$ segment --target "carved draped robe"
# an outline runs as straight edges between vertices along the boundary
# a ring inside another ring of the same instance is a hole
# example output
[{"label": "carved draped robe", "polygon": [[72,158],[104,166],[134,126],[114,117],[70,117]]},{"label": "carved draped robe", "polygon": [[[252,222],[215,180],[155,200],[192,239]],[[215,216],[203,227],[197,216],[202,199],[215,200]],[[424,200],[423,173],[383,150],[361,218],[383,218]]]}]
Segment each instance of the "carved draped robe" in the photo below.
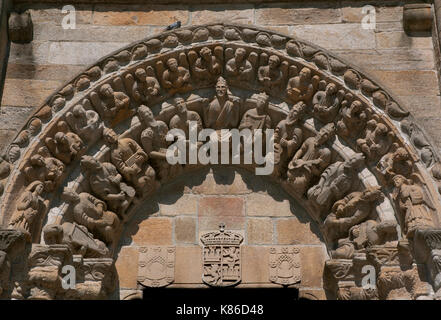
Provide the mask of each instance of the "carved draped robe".
[{"label": "carved draped robe", "polygon": [[222,105],[217,96],[209,105],[207,109],[205,118],[206,120],[206,128],[212,128],[215,130],[236,128],[239,120],[239,110],[238,106],[236,106],[234,101],[228,97]]}]

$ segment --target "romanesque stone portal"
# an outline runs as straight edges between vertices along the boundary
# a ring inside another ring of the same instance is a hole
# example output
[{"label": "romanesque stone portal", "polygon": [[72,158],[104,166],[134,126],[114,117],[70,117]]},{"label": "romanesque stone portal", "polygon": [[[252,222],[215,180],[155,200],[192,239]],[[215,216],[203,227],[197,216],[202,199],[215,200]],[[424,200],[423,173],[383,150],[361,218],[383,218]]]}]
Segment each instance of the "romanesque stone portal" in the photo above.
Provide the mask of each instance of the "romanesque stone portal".
[{"label": "romanesque stone portal", "polygon": [[[250,26],[211,24],[173,30],[145,39],[105,57],[54,93],[32,117],[7,150],[0,164],[1,213],[0,222],[4,229],[0,231],[0,294],[7,299],[108,299],[115,292],[117,275],[114,264],[118,254],[124,227],[160,187],[168,184],[181,175],[201,170],[206,164],[169,163],[165,158],[171,142],[166,137],[170,129],[180,129],[185,133],[179,138],[186,145],[190,139],[189,122],[193,120],[198,129],[211,128],[215,134],[223,129],[274,129],[274,172],[267,178],[290,195],[308,214],[321,231],[330,258],[319,269],[324,270],[323,285],[329,299],[436,299],[440,298],[437,235],[441,206],[439,190],[440,165],[438,157],[408,113],[388,91],[355,67],[313,44]],[[202,235],[203,259],[186,266],[173,264],[173,248],[143,248],[139,254],[139,284],[146,286],[168,286],[181,269],[204,265],[198,276],[201,285],[218,286],[238,285],[243,277],[241,266],[251,257],[241,255],[242,236],[234,224]],[[297,254],[296,247],[290,243],[280,248],[271,248],[271,256],[256,263],[271,269],[271,275],[264,280],[279,286],[297,285],[303,281],[297,271],[305,266]],[[71,264],[78,273],[76,287],[66,289],[62,284],[62,268]],[[366,266],[373,267],[376,275],[373,286],[365,286]],[[235,164],[253,173],[262,163]]]}]

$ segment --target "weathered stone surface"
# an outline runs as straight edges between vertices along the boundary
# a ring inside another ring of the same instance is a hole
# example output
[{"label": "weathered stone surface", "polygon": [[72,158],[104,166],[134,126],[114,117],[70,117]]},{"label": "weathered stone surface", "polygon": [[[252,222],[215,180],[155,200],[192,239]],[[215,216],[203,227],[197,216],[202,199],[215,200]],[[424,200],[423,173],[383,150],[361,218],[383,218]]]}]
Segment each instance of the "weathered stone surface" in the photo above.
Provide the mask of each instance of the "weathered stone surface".
[{"label": "weathered stone surface", "polygon": [[199,246],[178,246],[176,248],[175,265],[180,267],[175,267],[175,283],[190,284],[202,283],[202,248]]},{"label": "weathered stone surface", "polygon": [[25,44],[11,43],[9,56],[8,63],[12,63],[31,64],[36,65],[43,64],[47,64],[48,60],[49,49],[50,43],[42,41],[32,41],[31,43]]},{"label": "weathered stone surface", "polygon": [[0,129],[0,153],[2,153],[7,146],[11,143],[17,132],[15,131],[17,130]]},{"label": "weathered stone surface", "polygon": [[50,23],[43,23],[35,26],[34,33],[34,39],[40,41],[64,41],[99,42],[121,42],[125,43],[139,40],[145,38],[154,33],[155,28],[144,26],[109,26],[87,25],[83,25],[81,24],[77,25],[75,29],[65,29],[61,26],[57,26]]},{"label": "weathered stone surface", "polygon": [[245,230],[246,221],[245,217],[239,216],[224,216],[199,216],[198,221],[198,231],[207,231],[218,230],[220,224],[222,223],[230,230]]},{"label": "weathered stone surface", "polygon": [[272,219],[266,218],[247,218],[247,244],[269,244],[273,243],[273,223]]},{"label": "weathered stone surface", "polygon": [[190,243],[192,244],[197,243],[196,238],[196,218],[190,217],[176,217],[175,220],[175,239],[178,244],[183,243]]},{"label": "weathered stone surface", "polygon": [[439,117],[416,117],[417,123],[420,124],[433,140],[437,147],[439,153],[441,150],[441,132],[439,124],[441,120],[441,117],[437,116]]},{"label": "weathered stone surface", "polygon": [[74,77],[77,74],[85,68],[81,66],[63,65],[56,65],[44,64],[40,65],[24,64],[9,63],[8,66],[6,76],[7,79],[23,79],[46,80],[52,80],[67,81]]},{"label": "weathered stone surface", "polygon": [[256,7],[256,17],[255,19],[257,24],[267,25],[306,24],[313,24],[336,23],[341,22],[341,17],[340,10],[335,5],[327,3],[319,3],[320,8],[315,8],[308,5],[299,4],[289,5],[285,4],[273,5],[262,5]]},{"label": "weathered stone surface", "polygon": [[349,49],[353,50],[358,49],[373,49],[376,47],[375,40],[375,35],[373,30],[366,30],[361,27],[361,24],[355,23],[351,24],[304,25],[295,26],[292,31],[293,35],[299,38],[312,42],[329,50],[336,49]]},{"label": "weathered stone surface", "polygon": [[134,242],[138,245],[171,245],[173,242],[173,232],[172,219],[168,218],[151,217],[145,220],[138,224],[138,229],[136,233],[132,237]]},{"label": "weathered stone surface", "polygon": [[246,212],[248,216],[266,216],[283,217],[292,216],[294,212],[291,212],[290,204],[289,200],[285,198],[279,199],[275,199],[271,196],[267,194],[254,193],[247,196],[246,207]]},{"label": "weathered stone surface", "polygon": [[371,72],[375,76],[391,90],[396,94],[401,96],[424,95],[437,95],[438,89],[431,84],[436,83],[437,80],[436,71],[421,71],[417,70],[409,71],[384,71],[376,70]]},{"label": "weathered stone surface", "polygon": [[234,217],[244,216],[243,205],[243,199],[236,197],[204,197],[199,200],[198,213],[200,217],[205,216],[213,217],[214,216],[236,216]]},{"label": "weathered stone surface", "polygon": [[308,246],[300,248],[301,270],[301,287],[322,287],[322,282],[324,266],[324,262],[326,259],[324,252],[324,247],[318,246]]},{"label": "weathered stone surface", "polygon": [[168,215],[172,216],[181,215],[196,215],[197,211],[197,202],[198,200],[196,196],[186,194],[181,196],[170,193],[165,192],[161,193],[159,201],[160,213],[163,215]]},{"label": "weathered stone surface", "polygon": [[122,247],[119,253],[115,264],[118,274],[119,282],[119,286],[122,288],[135,289],[137,286],[138,261],[138,248],[134,247],[128,247],[124,246],[126,247]]},{"label": "weathered stone surface", "polygon": [[203,5],[194,7],[191,13],[191,20],[192,24],[202,24],[211,23],[214,21],[228,21],[233,23],[250,24],[254,22],[254,6],[249,4],[244,4],[230,5],[220,4],[218,5]]},{"label": "weathered stone surface", "polygon": [[376,32],[376,38],[377,48],[381,49],[386,48],[395,48],[399,47],[414,48],[433,49],[433,45],[432,38],[428,36],[427,37],[421,36],[423,37],[410,37],[404,32]]},{"label": "weathered stone surface", "polygon": [[243,245],[241,249],[242,251],[242,283],[253,284],[265,283],[269,283],[269,247],[263,246],[253,246]]},{"label": "weathered stone surface", "polygon": [[308,221],[301,221],[294,217],[287,219],[285,218],[276,220],[277,243],[280,244],[316,244],[321,242],[319,236],[319,231],[316,225]]},{"label": "weathered stone surface", "polygon": [[[43,4],[39,4],[31,3],[33,4],[28,4],[24,7],[29,8],[29,10],[33,21],[35,25],[42,23],[52,23],[60,26],[67,13],[62,13],[63,6],[48,6]],[[75,3],[76,24],[90,24],[92,15],[92,5],[76,4]],[[20,8],[20,6],[17,7]]]},{"label": "weathered stone surface", "polygon": [[21,108],[4,106],[0,108],[0,128],[7,128],[11,130],[19,130],[25,123],[27,119],[33,111],[33,108],[25,107]]},{"label": "weathered stone surface", "polygon": [[336,50],[336,54],[348,61],[351,61],[368,71],[373,70],[433,70],[434,64],[433,52],[431,50],[419,49],[411,49],[403,48],[401,49],[389,49],[367,50],[348,50],[344,51]]},{"label": "weathered stone surface", "polygon": [[439,96],[429,96],[413,95],[411,96],[397,96],[397,100],[398,99],[403,102],[404,106],[412,113],[410,114],[419,115],[423,115],[428,118],[435,117],[439,116],[441,107],[441,100]]},{"label": "weathered stone surface", "polygon": [[2,106],[6,106],[29,107],[27,106],[35,107],[39,106],[50,94],[62,84],[62,81],[39,80],[17,79],[8,79],[5,84],[3,93]]},{"label": "weathered stone surface", "polygon": [[167,6],[155,5],[114,5],[110,6],[106,5],[98,5],[94,7],[93,19],[93,23],[97,25],[168,25],[179,20],[184,25],[188,22],[189,16],[187,6],[173,6],[173,9]]},{"label": "weathered stone surface", "polygon": [[54,64],[88,65],[94,62],[100,58],[129,43],[115,42],[51,42],[49,50],[48,62]]}]

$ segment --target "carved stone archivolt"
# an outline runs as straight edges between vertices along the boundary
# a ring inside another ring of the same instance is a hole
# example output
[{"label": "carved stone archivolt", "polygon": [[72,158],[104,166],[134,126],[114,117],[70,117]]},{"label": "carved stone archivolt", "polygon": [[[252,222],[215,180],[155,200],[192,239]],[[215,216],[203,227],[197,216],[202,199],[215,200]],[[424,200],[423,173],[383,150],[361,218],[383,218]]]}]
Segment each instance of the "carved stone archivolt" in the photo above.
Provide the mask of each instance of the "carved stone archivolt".
[{"label": "carved stone archivolt", "polygon": [[[182,129],[184,136],[176,137],[188,145],[190,138],[189,123],[194,121],[198,129],[211,129],[219,135],[222,129],[274,129],[274,171],[270,177],[292,196],[311,216],[322,230],[331,258],[326,264],[326,280],[331,296],[343,299],[374,299],[434,297],[426,288],[415,260],[414,240],[421,231],[439,229],[441,171],[438,156],[410,115],[387,90],[352,65],[309,43],[249,26],[213,24],[168,31],[124,48],[102,59],[54,93],[30,119],[0,160],[0,225],[21,234],[26,243],[28,262],[21,262],[22,270],[12,271],[8,249],[1,249],[0,262],[1,288],[4,297],[45,299],[86,296],[92,298],[102,298],[109,294],[114,286],[113,265],[123,225],[156,189],[181,174],[202,164],[169,163],[166,158],[167,150],[173,142],[165,138],[171,129]],[[207,263],[204,278],[209,285],[228,285],[240,282],[240,240],[235,238],[218,252],[207,247],[207,256],[223,256],[228,260],[226,273],[231,279],[224,283],[215,266]],[[73,263],[84,271],[83,283],[76,290],[60,290],[60,268],[67,263]],[[368,289],[361,286],[362,267],[373,262],[379,275],[377,287]],[[400,261],[389,264],[379,257],[398,255],[407,251],[406,270],[399,270]],[[252,171],[263,164],[252,163],[239,165]],[[434,281],[438,290],[437,268],[430,266]],[[94,277],[94,268],[104,270],[102,276]],[[44,256],[48,263],[42,265],[38,256]],[[13,274],[10,281],[5,280],[5,274]]]}]

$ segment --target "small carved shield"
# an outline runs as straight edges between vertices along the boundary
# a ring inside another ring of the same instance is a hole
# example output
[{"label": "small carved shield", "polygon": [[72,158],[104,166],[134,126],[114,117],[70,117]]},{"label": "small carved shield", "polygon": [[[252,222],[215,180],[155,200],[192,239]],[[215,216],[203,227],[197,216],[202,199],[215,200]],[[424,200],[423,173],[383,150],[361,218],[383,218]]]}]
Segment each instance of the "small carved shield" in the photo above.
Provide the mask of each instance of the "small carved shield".
[{"label": "small carved shield", "polygon": [[269,264],[269,273],[271,282],[283,285],[290,285],[301,281],[300,270],[301,270],[300,261],[299,248],[295,246],[284,246],[282,247],[270,247]]},{"label": "small carved shield", "polygon": [[219,231],[205,234],[201,236],[201,241],[204,245],[203,250],[203,274],[202,278],[203,282],[211,286],[224,287],[238,284],[241,280],[241,250],[240,245],[244,238],[239,234],[224,230],[224,226],[222,224]]},{"label": "small carved shield", "polygon": [[149,247],[139,247],[138,282],[142,285],[148,287],[163,287],[171,284],[174,280],[175,252],[175,248],[173,247],[147,246]]}]

